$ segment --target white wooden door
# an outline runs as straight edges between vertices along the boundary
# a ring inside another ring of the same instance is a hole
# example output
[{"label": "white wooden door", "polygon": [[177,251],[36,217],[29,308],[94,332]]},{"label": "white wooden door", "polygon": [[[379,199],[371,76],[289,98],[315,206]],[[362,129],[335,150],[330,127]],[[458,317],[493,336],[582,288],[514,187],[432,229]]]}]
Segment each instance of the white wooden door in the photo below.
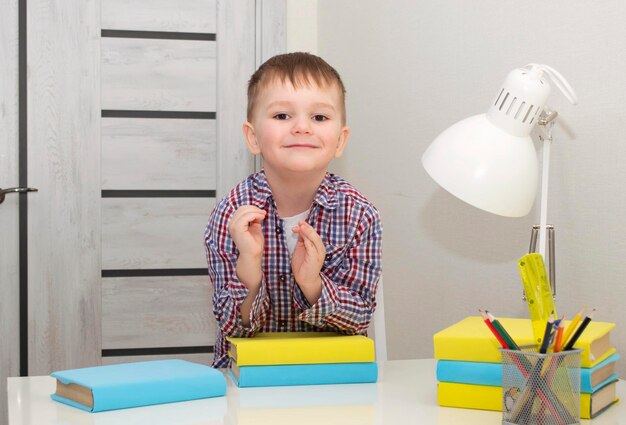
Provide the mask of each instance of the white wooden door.
[{"label": "white wooden door", "polygon": [[[38,192],[10,197],[0,206],[0,284],[1,330],[0,407],[5,418],[5,377],[21,374],[40,375],[59,369],[176,356],[210,363],[215,332],[203,244],[203,230],[214,201],[254,169],[254,159],[247,154],[240,130],[245,117],[246,82],[260,61],[284,49],[284,0],[187,0],[181,3],[163,0],[63,0],[11,0],[9,8],[2,7],[2,55],[11,59],[2,63],[2,144],[0,148],[0,188],[25,184],[38,188]],[[18,38],[28,40],[23,53],[28,67],[18,68]],[[19,311],[27,311],[21,333]],[[26,100],[20,116],[19,95]],[[18,20],[18,3],[26,12]],[[25,293],[19,298],[20,280]],[[18,90],[18,79],[26,84]]]}]

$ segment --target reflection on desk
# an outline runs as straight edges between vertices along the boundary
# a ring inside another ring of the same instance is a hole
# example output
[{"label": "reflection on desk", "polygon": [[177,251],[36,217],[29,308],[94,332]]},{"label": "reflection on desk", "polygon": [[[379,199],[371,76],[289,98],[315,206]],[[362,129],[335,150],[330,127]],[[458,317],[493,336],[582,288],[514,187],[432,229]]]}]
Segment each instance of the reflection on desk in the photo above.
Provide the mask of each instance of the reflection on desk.
[{"label": "reflection on desk", "polygon": [[[435,361],[431,359],[421,360],[387,361],[379,364],[379,382],[375,384],[354,384],[292,387],[238,388],[228,379],[227,397],[150,406],[98,413],[89,413],[52,401],[49,396],[55,390],[55,379],[48,377],[8,378],[9,425],[142,425],[147,424],[166,425],[188,425],[305,424],[328,425],[410,424],[467,425],[500,424],[502,417],[499,412],[495,412],[439,407],[436,400]],[[622,402],[592,421],[582,420],[582,424],[605,425],[626,424],[626,407]],[[621,380],[618,384],[618,397],[626,398],[626,384]]]},{"label": "reflection on desk", "polygon": [[343,385],[328,385],[281,387],[241,388],[230,393],[228,397],[229,406],[226,423],[234,425],[280,425],[284,424],[313,425],[327,424],[362,425],[374,425],[376,421],[376,406],[378,389],[376,384],[345,384]]},{"label": "reflection on desk", "polygon": [[[56,403],[56,414],[59,422],[50,422],[59,424],[121,425],[167,425],[178,424],[182,425],[209,424],[222,424],[227,408],[227,402],[224,396],[207,399],[177,403],[155,405],[153,406],[91,413],[72,408],[67,409]],[[84,418],[86,413],[88,419]]]}]

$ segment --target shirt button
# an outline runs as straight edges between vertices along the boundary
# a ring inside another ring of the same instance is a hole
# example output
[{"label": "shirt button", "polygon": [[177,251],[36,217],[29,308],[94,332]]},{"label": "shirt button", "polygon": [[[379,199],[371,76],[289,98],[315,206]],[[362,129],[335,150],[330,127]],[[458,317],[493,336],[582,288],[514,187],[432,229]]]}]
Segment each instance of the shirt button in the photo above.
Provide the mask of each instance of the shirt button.
[{"label": "shirt button", "polygon": [[281,234],[283,232],[282,228],[278,227],[276,229],[276,233],[279,234]]},{"label": "shirt button", "polygon": [[279,276],[279,280],[282,282],[284,282],[286,279],[286,275],[284,274],[280,274]]}]

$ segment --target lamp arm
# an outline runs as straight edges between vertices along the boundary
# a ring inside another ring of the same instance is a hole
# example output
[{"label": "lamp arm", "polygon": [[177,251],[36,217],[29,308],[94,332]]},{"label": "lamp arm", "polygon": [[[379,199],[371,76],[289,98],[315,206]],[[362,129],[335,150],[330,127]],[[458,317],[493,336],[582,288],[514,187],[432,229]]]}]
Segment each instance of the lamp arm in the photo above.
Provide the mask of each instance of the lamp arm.
[{"label": "lamp arm", "polygon": [[558,71],[553,68],[545,64],[541,64],[529,63],[524,68],[530,67],[530,70],[540,70],[546,73],[554,83],[561,91],[570,103],[576,105],[578,101],[576,95],[571,86],[567,81]]},{"label": "lamp arm", "polygon": [[550,160],[550,154],[552,138],[552,128],[554,125],[554,121],[551,121],[545,124],[546,137],[539,136],[543,143],[543,151],[542,172],[541,189],[540,212],[539,241],[539,252],[545,260],[546,247],[547,219],[548,191]]}]

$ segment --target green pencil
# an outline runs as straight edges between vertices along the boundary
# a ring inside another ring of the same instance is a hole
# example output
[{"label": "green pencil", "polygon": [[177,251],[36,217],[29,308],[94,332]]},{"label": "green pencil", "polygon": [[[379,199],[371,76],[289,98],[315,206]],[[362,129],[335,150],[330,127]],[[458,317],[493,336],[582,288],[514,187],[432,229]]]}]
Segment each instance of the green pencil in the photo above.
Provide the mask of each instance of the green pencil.
[{"label": "green pencil", "polygon": [[520,348],[513,339],[504,328],[501,324],[492,314],[487,311],[487,314],[490,320],[494,327],[501,335],[511,350],[516,350],[520,351]]}]

